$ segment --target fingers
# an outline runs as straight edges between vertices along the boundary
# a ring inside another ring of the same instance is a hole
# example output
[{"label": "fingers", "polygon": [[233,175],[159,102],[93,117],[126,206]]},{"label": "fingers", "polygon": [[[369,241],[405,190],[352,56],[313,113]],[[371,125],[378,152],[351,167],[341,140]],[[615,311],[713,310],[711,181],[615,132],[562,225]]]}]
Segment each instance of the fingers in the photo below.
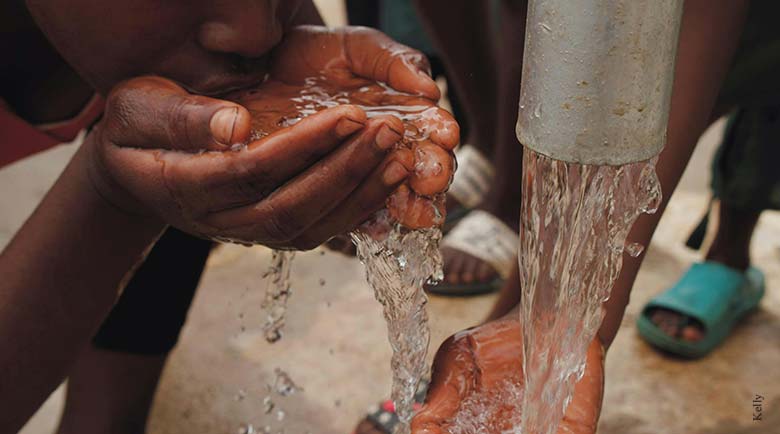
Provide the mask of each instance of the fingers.
[{"label": "fingers", "polygon": [[562,424],[567,427],[574,433],[592,433],[596,432],[603,397],[604,385],[604,373],[603,369],[604,359],[604,349],[597,337],[592,342],[587,351],[585,373],[575,386],[572,400],[566,411]]},{"label": "fingers", "polygon": [[393,192],[407,177],[413,169],[413,165],[405,162],[394,153],[387,158],[357,189],[329,214],[295,240],[293,244],[304,249],[311,249],[323,243],[335,233],[345,233],[355,228],[368,219],[375,212],[383,207],[387,199]]},{"label": "fingers", "polygon": [[[180,208],[190,216],[200,217],[210,212],[252,204],[270,195],[273,191],[329,153],[346,139],[365,125],[365,113],[356,107],[344,105],[323,111],[303,120],[297,124],[248,145],[246,149],[235,152],[217,152],[190,154],[112,147],[105,151],[116,167],[132,168],[136,170],[121,170],[117,175],[124,184],[141,193],[161,185],[168,188],[168,195],[177,198]],[[150,170],[149,161],[158,163],[159,168]],[[139,167],[139,162],[147,163]]]},{"label": "fingers", "polygon": [[237,231],[235,235],[244,238],[254,232],[270,234],[270,240],[256,240],[265,244],[286,243],[296,239],[313,224],[341,204],[374,169],[384,158],[389,149],[403,137],[403,124],[395,117],[383,117],[369,120],[363,131],[306,171],[301,174],[258,204],[215,213],[204,219],[207,224],[220,230]]},{"label": "fingers", "polygon": [[472,338],[467,332],[452,336],[442,344],[434,359],[432,378],[425,404],[413,419],[411,426],[413,434],[433,434],[446,433],[445,424],[453,419],[457,412],[461,403],[473,390],[476,386],[475,369],[476,363],[471,346]]},{"label": "fingers", "polygon": [[230,102],[191,94],[173,82],[163,78],[150,76],[132,79],[116,86],[108,96],[105,115],[101,125],[102,137],[115,145],[124,147],[180,150],[193,152],[205,150],[224,150],[237,143],[245,142],[249,138],[251,121],[248,111],[240,105]]},{"label": "fingers", "polygon": [[444,195],[438,195],[433,198],[424,197],[418,195],[412,191],[405,185],[401,185],[387,202],[388,211],[392,217],[406,227],[412,229],[416,229],[429,228],[442,225],[446,217],[446,209],[444,201]]},{"label": "fingers", "polygon": [[450,113],[439,107],[431,107],[422,112],[419,117],[411,122],[417,128],[424,134],[428,136],[431,141],[445,149],[451,151],[456,147],[460,140],[460,130],[458,124]]},{"label": "fingers", "polygon": [[426,97],[431,100],[438,100],[440,96],[439,90],[429,73],[430,69],[427,59],[419,52],[395,42],[380,32],[372,29],[359,27],[350,27],[333,30],[317,26],[299,26],[286,34],[284,42],[275,50],[272,75],[284,80],[300,82],[310,76],[326,69],[335,71],[344,70],[365,78],[386,83],[397,90]]},{"label": "fingers", "polygon": [[413,94],[418,94],[435,101],[440,98],[440,91],[430,76],[430,66],[425,56],[420,52],[396,42],[379,31],[362,27],[349,27],[340,30],[346,57],[351,69],[355,74],[371,79],[384,82],[397,90]]},{"label": "fingers", "polygon": [[427,196],[431,196],[445,191],[450,184],[454,170],[454,157],[446,150],[430,141],[427,140],[416,143],[413,149],[415,162],[414,171],[409,181],[409,185],[416,193]]}]

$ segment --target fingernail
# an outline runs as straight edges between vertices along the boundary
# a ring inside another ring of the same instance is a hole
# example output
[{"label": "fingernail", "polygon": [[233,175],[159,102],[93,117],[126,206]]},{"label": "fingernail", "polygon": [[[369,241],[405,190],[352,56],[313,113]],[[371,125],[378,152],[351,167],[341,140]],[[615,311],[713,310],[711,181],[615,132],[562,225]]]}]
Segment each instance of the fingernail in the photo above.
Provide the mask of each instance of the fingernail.
[{"label": "fingernail", "polygon": [[336,134],[340,137],[345,137],[350,135],[356,131],[363,127],[363,124],[347,118],[344,118],[339,121],[336,126],[335,129]]},{"label": "fingernail", "polygon": [[401,140],[401,135],[386,125],[384,125],[377,134],[376,139],[376,143],[379,148],[384,150],[389,148]]},{"label": "fingernail", "polygon": [[228,146],[232,145],[234,143],[233,139],[235,126],[238,115],[238,107],[226,107],[216,112],[212,117],[210,121],[210,128],[215,140],[221,144]]},{"label": "fingernail", "polygon": [[383,182],[387,185],[392,185],[396,184],[400,182],[407,177],[409,172],[406,170],[404,166],[396,161],[391,161],[386,167],[383,173],[382,178]]}]

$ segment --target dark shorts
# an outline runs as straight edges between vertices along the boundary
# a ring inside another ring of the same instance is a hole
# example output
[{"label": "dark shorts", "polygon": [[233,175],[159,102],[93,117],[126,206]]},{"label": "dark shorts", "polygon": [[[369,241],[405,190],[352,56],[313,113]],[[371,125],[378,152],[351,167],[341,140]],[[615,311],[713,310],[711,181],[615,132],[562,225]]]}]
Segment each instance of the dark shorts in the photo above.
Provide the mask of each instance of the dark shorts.
[{"label": "dark shorts", "polygon": [[100,349],[146,355],[163,355],[171,351],[176,344],[213,243],[186,234],[175,229],[168,229],[157,242],[142,265],[137,270],[112,310],[93,339],[93,345]]},{"label": "dark shorts", "polygon": [[780,2],[773,0],[753,0],[737,53],[719,96],[718,108],[732,110],[727,128],[713,164],[712,186],[715,197],[734,207],[759,211],[769,209],[780,209],[780,27],[775,22],[780,13]]}]

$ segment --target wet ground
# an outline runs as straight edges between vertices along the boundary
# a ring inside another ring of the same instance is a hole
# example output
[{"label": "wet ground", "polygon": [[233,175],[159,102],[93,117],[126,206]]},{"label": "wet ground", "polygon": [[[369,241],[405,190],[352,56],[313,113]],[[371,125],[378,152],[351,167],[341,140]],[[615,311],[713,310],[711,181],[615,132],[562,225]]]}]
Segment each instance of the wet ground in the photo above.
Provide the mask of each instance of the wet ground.
[{"label": "wet ground", "polygon": [[[293,292],[285,335],[279,343],[269,345],[263,338],[260,306],[265,285],[261,277],[270,260],[269,250],[228,245],[218,248],[211,257],[180,342],[165,371],[151,418],[148,434],[234,434],[243,425],[285,427],[285,433],[348,434],[368,407],[388,394],[390,381],[390,353],[380,309],[363,278],[361,266],[356,260],[321,250],[297,255],[293,270]],[[638,338],[633,324],[642,304],[669,285],[699,256],[682,245],[702,214],[708,198],[709,161],[720,131],[715,127],[704,138],[656,234],[639,277],[622,329],[608,355],[605,404],[599,432],[603,434],[780,434],[780,213],[767,213],[762,217],[753,244],[754,263],[767,274],[768,292],[759,311],[742,323],[726,344],[705,360],[691,362],[674,359],[655,352]],[[0,208],[0,245],[4,245],[49,186],[73,151],[73,147],[62,147],[0,171],[0,195],[8,205]],[[493,301],[493,296],[469,298],[431,297],[432,353],[445,336],[479,322]],[[61,409],[63,394],[58,390],[24,430],[22,434],[50,434]],[[282,368],[304,391],[285,397],[274,395],[275,409],[265,415],[263,399],[269,394],[266,386],[274,381],[276,368]],[[753,421],[752,401],[756,393],[765,397],[762,421]],[[326,12],[337,18],[339,11],[330,6]],[[284,410],[284,420],[279,423],[279,408]]]}]

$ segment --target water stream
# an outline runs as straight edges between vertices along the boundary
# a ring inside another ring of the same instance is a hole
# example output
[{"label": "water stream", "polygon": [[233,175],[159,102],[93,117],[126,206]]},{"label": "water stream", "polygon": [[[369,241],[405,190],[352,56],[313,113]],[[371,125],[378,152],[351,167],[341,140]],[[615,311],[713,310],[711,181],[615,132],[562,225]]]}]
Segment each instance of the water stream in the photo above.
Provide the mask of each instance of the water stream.
[{"label": "water stream", "polygon": [[[316,77],[308,79],[303,85],[291,85],[271,80],[256,89],[234,97],[253,114],[254,138],[260,138],[294,124],[321,110],[343,104],[355,104],[365,111],[369,118],[390,114],[399,118],[405,124],[404,136],[393,152],[406,152],[414,160],[414,170],[408,185],[403,185],[388,201],[388,206],[377,213],[350,235],[357,248],[358,257],[365,266],[367,279],[376,299],[382,306],[393,354],[391,362],[393,381],[391,393],[400,422],[395,431],[399,434],[408,433],[413,411],[414,396],[421,377],[427,372],[426,358],[430,334],[426,309],[427,298],[423,289],[426,283],[440,280],[442,276],[442,261],[439,249],[441,231],[436,226],[443,223],[444,192],[453,167],[445,168],[444,164],[453,164],[449,152],[430,142],[431,134],[452,134],[450,130],[442,129],[441,114],[432,102],[417,96],[400,93],[383,84],[355,78],[345,81],[338,77]],[[270,279],[263,306],[267,314],[265,330],[267,340],[272,343],[281,338],[287,301],[290,294],[289,280],[291,252],[275,251],[269,271]],[[440,186],[423,185],[426,180]]]},{"label": "water stream", "polygon": [[425,362],[430,336],[426,307],[427,299],[423,287],[426,282],[442,278],[442,261],[439,249],[441,232],[438,228],[411,230],[395,225],[384,239],[376,239],[363,230],[356,230],[351,236],[358,249],[358,257],[365,266],[367,279],[374,292],[374,297],[383,305],[383,314],[387,324],[388,336],[393,352],[391,363],[393,378],[391,397],[395,404],[395,410],[401,422],[396,429],[396,434],[408,433],[413,411],[414,396],[420,379],[428,370]]},{"label": "water stream", "polygon": [[291,251],[274,250],[272,253],[272,260],[268,269],[264,274],[264,278],[269,278],[262,305],[262,307],[266,315],[266,320],[264,326],[264,332],[265,338],[269,343],[273,343],[281,339],[284,326],[288,300],[291,294],[290,279],[291,266],[295,253]]},{"label": "water stream", "polygon": [[621,270],[624,251],[635,257],[641,253],[641,246],[633,244],[626,245],[626,239],[633,224],[642,213],[654,213],[660,203],[661,192],[653,161],[617,166],[598,166],[564,163],[527,150],[524,155],[520,258],[522,295],[521,302],[521,321],[523,325],[523,368],[525,389],[523,399],[521,433],[552,434],[556,432],[571,399],[574,386],[584,373],[587,348],[595,337],[605,314],[603,306]]}]

